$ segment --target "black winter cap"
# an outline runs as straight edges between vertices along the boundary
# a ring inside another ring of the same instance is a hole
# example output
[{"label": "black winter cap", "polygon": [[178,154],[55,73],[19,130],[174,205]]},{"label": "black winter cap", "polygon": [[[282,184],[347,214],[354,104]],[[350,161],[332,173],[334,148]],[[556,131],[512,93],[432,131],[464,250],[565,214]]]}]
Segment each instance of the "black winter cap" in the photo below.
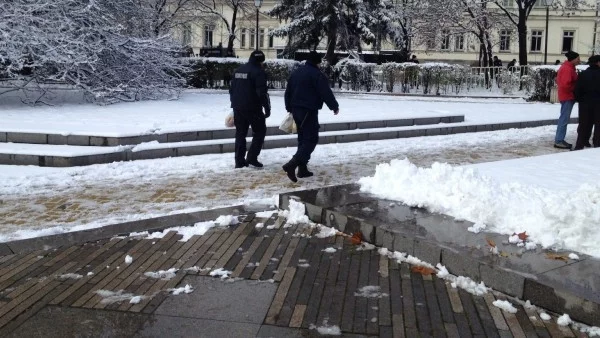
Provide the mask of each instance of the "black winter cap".
[{"label": "black winter cap", "polygon": [[251,62],[262,63],[265,61],[265,55],[262,51],[258,50],[256,50],[251,53],[249,61]]},{"label": "black winter cap", "polygon": [[315,51],[310,51],[308,56],[307,61],[315,65],[317,65],[321,63],[322,61],[322,59],[320,55]]},{"label": "black winter cap", "polygon": [[590,57],[588,61],[588,65],[597,64],[599,61],[600,63],[600,55],[594,55]]},{"label": "black winter cap", "polygon": [[569,62],[570,61],[577,59],[580,55],[578,53],[571,51],[570,51],[566,53],[565,56]]}]

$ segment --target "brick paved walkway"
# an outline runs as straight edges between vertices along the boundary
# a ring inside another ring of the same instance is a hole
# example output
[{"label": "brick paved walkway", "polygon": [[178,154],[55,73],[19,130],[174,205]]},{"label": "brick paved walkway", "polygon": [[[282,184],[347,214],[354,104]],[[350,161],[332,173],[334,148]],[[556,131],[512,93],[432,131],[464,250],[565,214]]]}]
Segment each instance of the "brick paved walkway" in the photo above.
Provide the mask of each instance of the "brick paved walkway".
[{"label": "brick paved walkway", "polygon": [[[517,314],[509,314],[492,305],[494,299],[507,299],[503,295],[489,293],[480,298],[452,287],[441,279],[412,272],[408,265],[398,263],[378,254],[378,250],[361,250],[344,237],[317,238],[315,228],[303,225],[285,228],[276,216],[267,219],[249,217],[237,227],[213,228],[203,236],[194,236],[186,242],[180,241],[181,235],[171,232],[161,239],[118,238],[53,250],[38,251],[27,254],[0,257],[0,336],[70,336],[75,328],[102,319],[101,328],[112,325],[113,329],[126,330],[133,316],[139,316],[140,324],[130,329],[142,336],[161,335],[152,316],[171,315],[169,322],[179,320],[190,325],[202,320],[205,310],[210,306],[215,307],[214,301],[198,299],[185,306],[196,317],[190,318],[161,308],[167,305],[165,300],[176,297],[181,301],[203,291],[199,289],[188,295],[171,296],[167,290],[186,284],[189,277],[196,275],[204,276],[219,268],[231,271],[230,279],[218,281],[224,289],[217,299],[223,299],[240,287],[244,280],[271,282],[275,291],[269,298],[262,314],[258,309],[246,316],[259,316],[259,323],[247,333],[218,333],[240,323],[224,320],[212,322],[212,332],[200,333],[210,326],[204,322],[193,332],[201,336],[260,336],[263,330],[285,329],[284,336],[315,335],[318,328],[336,325],[346,334],[393,337],[586,337],[581,334],[556,325],[556,317],[551,321],[542,321],[537,312],[516,304]],[[132,294],[120,301],[108,302],[98,292],[104,290]],[[172,279],[155,279],[143,273],[178,268]],[[39,317],[54,314],[51,332],[44,330]],[[84,311],[94,313],[86,322],[78,316],[67,316],[68,311]],[[186,336],[184,324],[170,329],[169,336]],[[240,313],[252,305],[252,301],[240,304],[237,299]],[[134,257],[131,265],[124,262],[126,254]],[[129,301],[133,295],[140,296],[139,303]],[[259,296],[249,292],[249,299]]]},{"label": "brick paved walkway", "polygon": [[[28,188],[25,193],[0,194],[0,235],[10,236],[19,229],[40,230],[57,226],[66,227],[90,224],[103,225],[162,215],[193,208],[211,208],[219,206],[243,203],[249,199],[268,197],[286,191],[315,188],[327,185],[345,184],[373,174],[377,163],[388,162],[393,159],[407,157],[416,165],[427,166],[437,161],[459,164],[484,162],[553,153],[558,150],[548,146],[546,140],[524,140],[513,140],[510,144],[481,144],[462,148],[452,147],[434,150],[415,150],[407,152],[385,153],[375,148],[360,154],[319,159],[317,149],[315,161],[311,162],[311,169],[316,173],[316,177],[302,180],[300,184],[292,184],[283,174],[279,167],[289,158],[290,150],[272,150],[281,154],[281,163],[267,163],[264,170],[244,170],[244,180],[223,178],[240,175],[230,167],[207,170],[196,170],[193,161],[179,166],[169,166],[164,170],[159,166],[150,172],[146,169],[137,174],[133,163],[121,163],[117,165],[105,165],[101,175],[90,169],[77,169],[70,183],[45,180]],[[194,157],[198,164],[216,157]],[[218,158],[231,158],[231,154],[217,155]],[[123,172],[129,172],[128,177],[120,178]],[[167,159],[161,161],[177,161],[181,159]]]}]

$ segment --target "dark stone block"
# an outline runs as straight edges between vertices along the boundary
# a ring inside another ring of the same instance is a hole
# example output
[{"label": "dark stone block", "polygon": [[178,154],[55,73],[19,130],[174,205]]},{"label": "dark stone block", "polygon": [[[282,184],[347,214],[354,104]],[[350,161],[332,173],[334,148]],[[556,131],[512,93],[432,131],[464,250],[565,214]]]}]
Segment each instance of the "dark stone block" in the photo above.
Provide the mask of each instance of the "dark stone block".
[{"label": "dark stone block", "polygon": [[108,146],[108,138],[106,137],[101,137],[91,136],[90,139],[90,146]]},{"label": "dark stone block", "polygon": [[324,124],[322,125],[320,130],[323,132],[339,131],[343,131],[356,129],[356,124],[354,124],[354,128],[351,129],[349,123],[327,123],[329,124]]},{"label": "dark stone block", "polygon": [[425,262],[429,263],[435,266],[435,265],[441,261],[441,247],[436,243],[429,242],[421,239],[415,238],[414,243],[414,256],[420,259]]},{"label": "dark stone block", "polygon": [[195,132],[180,132],[176,133],[171,133],[167,134],[167,141],[168,143],[177,142],[196,141],[197,139],[197,133]]},{"label": "dark stone block", "polygon": [[305,203],[306,210],[306,214],[311,221],[317,223],[322,224],[323,222],[323,208],[319,206],[317,206],[307,203]]},{"label": "dark stone block", "polygon": [[47,134],[33,133],[11,132],[6,132],[6,142],[20,143],[39,144],[48,144],[48,139]]},{"label": "dark stone block", "polygon": [[385,121],[386,125],[386,127],[397,127],[412,126],[416,123],[414,123],[414,119],[400,119],[396,120],[389,120]]},{"label": "dark stone block", "polygon": [[7,133],[5,132],[0,132],[0,142],[7,142]]},{"label": "dark stone block", "polygon": [[414,124],[417,125],[429,125],[438,124],[441,122],[441,118],[439,117],[430,117],[426,118],[415,118],[414,120]]},{"label": "dark stone block", "polygon": [[398,131],[398,138],[406,138],[417,137],[426,136],[426,129],[413,129],[409,130],[402,130]]},{"label": "dark stone block", "polygon": [[80,135],[68,135],[67,138],[67,145],[84,146],[90,146],[90,136]]},{"label": "dark stone block", "polygon": [[[600,305],[600,277],[597,272],[600,271],[600,260],[596,259],[590,257],[573,263],[568,265],[563,264],[558,268],[548,270],[541,274],[538,274],[538,280],[543,283],[553,286],[557,289],[563,289],[576,295],[589,300]],[[568,275],[570,278],[563,278]]]},{"label": "dark stone block", "polygon": [[[228,142],[224,142],[222,145],[221,143],[221,153],[234,153],[235,151],[235,143],[232,141]],[[265,143],[266,145],[266,142]]]},{"label": "dark stone block", "polygon": [[317,189],[315,189],[291,192],[289,195],[298,197],[300,201],[320,206],[324,208],[331,208],[344,205],[353,204],[375,200],[375,198],[367,194],[361,193],[358,185],[352,184],[347,185],[334,186]]},{"label": "dark stone block", "polygon": [[429,216],[417,218],[416,225],[416,236],[427,240],[433,242],[444,244],[455,244],[462,247],[467,246],[472,242],[479,238],[481,238],[484,242],[486,235],[482,233],[478,234],[474,234],[467,231],[467,228],[473,225],[473,223],[465,221],[456,221],[453,217],[437,214],[429,214]]},{"label": "dark stone block", "polygon": [[66,145],[67,143],[67,136],[60,135],[56,134],[49,134],[48,137],[48,144],[61,145]]},{"label": "dark stone block", "polygon": [[216,154],[220,153],[221,149],[220,145],[201,145],[199,146],[194,146],[175,148],[176,152],[176,156],[190,156],[208,154]]},{"label": "dark stone block", "polygon": [[471,256],[467,250],[456,249],[447,247],[443,247],[441,255],[441,263],[453,274],[457,276],[466,276],[476,281],[482,280],[479,269],[479,262]]},{"label": "dark stone block", "polygon": [[400,233],[393,233],[393,250],[396,251],[406,253],[414,256],[415,254],[414,250],[415,246],[415,240],[413,236]]},{"label": "dark stone block", "polygon": [[13,254],[13,253],[9,246],[5,243],[0,243],[0,257],[3,256],[5,256]]},{"label": "dark stone block", "polygon": [[369,137],[369,134],[348,134],[346,135],[336,135],[336,142],[339,143],[343,143],[358,142],[367,141]]},{"label": "dark stone block", "polygon": [[45,156],[33,155],[32,155],[9,154],[9,162],[5,164],[24,165],[32,165],[36,166],[40,165],[40,160],[41,158],[43,163],[44,162],[43,158]]},{"label": "dark stone block", "polygon": [[441,129],[439,128],[428,128],[430,129],[426,129],[426,136],[434,136],[441,135]]},{"label": "dark stone block", "polygon": [[460,123],[465,121],[465,119],[464,115],[461,115],[457,116],[452,116],[451,119],[451,123]]},{"label": "dark stone block", "polygon": [[524,299],[523,296],[524,287],[526,276],[522,275],[515,271],[508,270],[495,266],[490,266],[486,264],[482,264],[479,266],[481,279],[485,282],[487,286],[504,293],[519,299]]},{"label": "dark stone block", "polygon": [[468,131],[468,130],[467,126],[453,126],[455,127],[450,127],[450,134],[454,134],[467,133]]},{"label": "dark stone block", "polygon": [[393,139],[397,138],[399,132],[395,131],[385,131],[383,132],[369,133],[368,135],[368,139],[371,140],[382,140]]},{"label": "dark stone block", "polygon": [[214,320],[156,315],[154,315],[151,321],[148,321],[135,337],[255,337],[260,328],[259,324]]},{"label": "dark stone block", "polygon": [[483,125],[477,125],[476,127],[476,131],[479,132],[489,131],[493,131],[493,126],[489,124],[485,124]]},{"label": "dark stone block", "polygon": [[133,158],[135,160],[150,159],[165,158],[172,157],[176,156],[176,150],[173,148],[167,148],[165,149],[153,149],[145,150],[134,152],[132,152]]},{"label": "dark stone block", "polygon": [[385,121],[366,121],[362,122],[357,122],[357,129],[370,129],[381,128],[385,128],[386,125]]},{"label": "dark stone block", "polygon": [[[213,135],[212,131],[198,131],[197,134],[197,139],[198,141],[205,140],[211,140],[213,139]],[[166,138],[166,135],[165,136]]]}]

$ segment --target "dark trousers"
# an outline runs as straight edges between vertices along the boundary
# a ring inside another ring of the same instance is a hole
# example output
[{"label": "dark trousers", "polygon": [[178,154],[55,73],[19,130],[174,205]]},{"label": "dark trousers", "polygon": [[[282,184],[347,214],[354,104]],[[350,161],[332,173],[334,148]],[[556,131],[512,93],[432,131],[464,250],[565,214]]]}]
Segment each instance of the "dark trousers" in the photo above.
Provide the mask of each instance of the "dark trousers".
[{"label": "dark trousers", "polygon": [[307,111],[306,109],[296,108],[292,108],[292,114],[298,130],[298,146],[296,154],[294,156],[300,165],[306,165],[310,159],[312,153],[315,149],[319,139],[319,132],[318,111]]},{"label": "dark trousers", "polygon": [[575,147],[576,150],[584,149],[585,144],[589,141],[592,134],[592,129],[594,130],[592,143],[594,147],[600,147],[600,102],[579,102],[579,120],[577,141]]},{"label": "dark trousers", "polygon": [[[247,157],[248,160],[256,160],[260,153],[263,146],[266,133],[266,122],[262,111],[254,111],[234,110],[234,123],[236,128],[235,151],[235,161],[236,165],[244,165]],[[246,138],[248,134],[249,127],[252,127],[252,141],[246,157],[246,151],[247,147],[246,142]]]}]

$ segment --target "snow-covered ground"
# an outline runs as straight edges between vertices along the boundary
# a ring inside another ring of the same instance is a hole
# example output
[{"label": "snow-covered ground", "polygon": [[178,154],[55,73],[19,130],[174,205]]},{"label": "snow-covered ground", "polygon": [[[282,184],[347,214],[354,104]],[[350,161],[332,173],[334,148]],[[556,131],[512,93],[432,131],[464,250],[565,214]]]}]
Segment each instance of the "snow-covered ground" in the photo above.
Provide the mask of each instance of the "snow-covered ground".
[{"label": "snow-covered ground", "polygon": [[[158,133],[223,129],[225,116],[231,111],[229,107],[229,94],[225,91],[187,91],[178,101],[153,101],[117,104],[106,106],[100,106],[87,104],[75,105],[35,107],[25,106],[3,106],[0,110],[0,131],[42,133],[51,133],[65,135],[81,135],[119,137]],[[557,105],[526,102],[522,99],[479,99],[457,98],[413,97],[370,95],[338,94],[341,113],[336,117],[325,108],[319,116],[320,123],[337,122],[346,122],[438,116],[443,115],[465,115],[465,125],[472,124],[510,122],[558,118],[559,109]],[[275,91],[271,93],[272,107],[272,116],[267,121],[268,126],[278,126],[285,115],[285,111],[282,91]],[[577,107],[573,112],[573,117],[577,117]]]},{"label": "snow-covered ground", "polygon": [[384,197],[470,221],[485,226],[485,230],[508,235],[526,232],[529,236],[529,240],[546,248],[578,251],[600,258],[600,233],[596,230],[600,220],[600,149],[589,149],[584,151],[570,152],[504,161],[463,166],[453,166],[437,162],[427,168],[419,168],[406,159],[378,165],[374,176],[360,179],[362,190]]}]

